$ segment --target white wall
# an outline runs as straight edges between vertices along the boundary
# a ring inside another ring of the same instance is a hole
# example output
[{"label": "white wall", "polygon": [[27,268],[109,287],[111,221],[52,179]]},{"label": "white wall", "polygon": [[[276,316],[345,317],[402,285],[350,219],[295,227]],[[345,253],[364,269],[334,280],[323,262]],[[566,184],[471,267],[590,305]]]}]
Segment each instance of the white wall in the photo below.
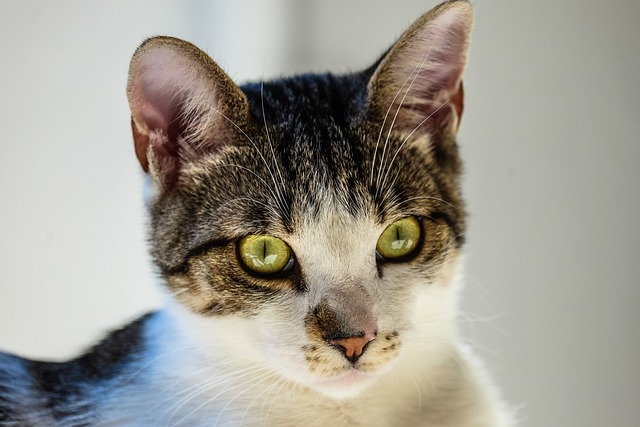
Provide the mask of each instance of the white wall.
[{"label": "white wall", "polygon": [[[470,214],[464,331],[489,364],[509,401],[521,405],[526,426],[636,426],[640,417],[640,303],[640,167],[640,43],[640,1],[569,0],[557,1],[477,0],[477,22],[466,81],[467,102],[460,139],[467,170],[465,186]],[[0,1],[0,266],[0,348],[36,357],[66,357],[96,339],[101,332],[157,304],[152,269],[145,254],[141,175],[132,150],[124,85],[130,55],[142,39],[153,34],[171,34],[192,40],[206,50],[237,80],[254,79],[297,71],[358,69],[372,62],[414,18],[437,2],[414,0],[394,3],[368,0],[188,2],[168,1],[126,2]]]}]

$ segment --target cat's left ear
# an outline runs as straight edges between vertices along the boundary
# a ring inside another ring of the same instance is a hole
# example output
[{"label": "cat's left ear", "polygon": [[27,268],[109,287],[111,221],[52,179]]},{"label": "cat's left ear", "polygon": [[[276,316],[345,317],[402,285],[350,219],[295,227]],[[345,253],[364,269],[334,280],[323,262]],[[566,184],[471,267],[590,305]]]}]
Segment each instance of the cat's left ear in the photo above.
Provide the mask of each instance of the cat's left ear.
[{"label": "cat's left ear", "polygon": [[221,150],[248,118],[248,102],[243,92],[211,58],[191,43],[175,38],[162,36],[148,39],[136,50],[131,61],[127,90],[132,118],[132,127],[136,154],[142,167],[163,190],[169,190],[179,185],[181,173],[186,165],[209,153]]},{"label": "cat's left ear", "polygon": [[370,117],[388,127],[409,133],[418,131],[455,133],[458,129],[463,110],[463,96],[462,77],[466,62],[473,19],[472,7],[467,0],[447,1],[428,12],[416,21],[400,38],[381,60],[371,78],[368,85],[369,101],[368,109]]}]

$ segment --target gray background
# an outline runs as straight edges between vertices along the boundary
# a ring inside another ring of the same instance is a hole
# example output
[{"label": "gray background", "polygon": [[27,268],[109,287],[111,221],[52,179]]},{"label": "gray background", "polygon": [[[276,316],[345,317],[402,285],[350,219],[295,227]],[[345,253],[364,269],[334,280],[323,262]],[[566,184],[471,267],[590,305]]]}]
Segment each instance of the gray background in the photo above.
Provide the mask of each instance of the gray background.
[{"label": "gray background", "polygon": [[[589,0],[476,0],[476,28],[466,78],[466,108],[459,139],[466,162],[465,190],[470,214],[462,329],[488,364],[508,400],[519,408],[525,426],[640,426],[640,259],[640,167],[640,30],[640,3],[636,0],[601,1]],[[170,34],[189,39],[205,49],[238,81],[308,70],[356,70],[368,65],[420,14],[436,1],[258,1],[48,2],[0,0],[0,347],[31,356],[53,358],[69,357],[107,330],[158,304],[153,271],[146,256],[141,172],[133,154],[124,89],[129,57],[143,38],[156,34]]]}]

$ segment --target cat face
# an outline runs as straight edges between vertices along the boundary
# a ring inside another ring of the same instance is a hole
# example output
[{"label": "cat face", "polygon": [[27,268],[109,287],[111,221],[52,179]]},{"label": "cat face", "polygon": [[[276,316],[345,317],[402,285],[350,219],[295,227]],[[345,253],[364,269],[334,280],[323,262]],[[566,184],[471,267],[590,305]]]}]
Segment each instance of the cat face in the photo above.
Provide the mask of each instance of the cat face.
[{"label": "cat face", "polygon": [[138,49],[132,61],[128,88],[136,153],[144,170],[149,173],[156,192],[150,203],[152,254],[173,295],[215,336],[221,334],[219,318],[232,319],[239,326],[229,333],[261,356],[259,362],[291,380],[337,398],[355,395],[402,361],[403,354],[418,352],[426,358],[442,353],[451,339],[455,300],[454,277],[464,229],[464,213],[459,191],[460,164],[454,137],[462,112],[462,77],[471,25],[471,12],[467,1],[448,2],[421,17],[371,69],[350,75],[309,75],[237,87],[208,56],[187,42],[163,36],[148,40]]}]

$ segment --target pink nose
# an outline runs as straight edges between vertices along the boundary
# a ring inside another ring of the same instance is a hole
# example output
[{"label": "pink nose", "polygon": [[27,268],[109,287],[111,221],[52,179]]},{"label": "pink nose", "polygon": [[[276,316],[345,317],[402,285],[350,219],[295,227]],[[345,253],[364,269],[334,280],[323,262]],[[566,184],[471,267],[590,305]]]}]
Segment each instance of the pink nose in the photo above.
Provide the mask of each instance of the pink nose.
[{"label": "pink nose", "polygon": [[363,353],[367,344],[376,338],[376,332],[368,332],[360,336],[355,336],[330,340],[329,343],[341,349],[343,352],[346,359],[353,363],[357,362]]}]

